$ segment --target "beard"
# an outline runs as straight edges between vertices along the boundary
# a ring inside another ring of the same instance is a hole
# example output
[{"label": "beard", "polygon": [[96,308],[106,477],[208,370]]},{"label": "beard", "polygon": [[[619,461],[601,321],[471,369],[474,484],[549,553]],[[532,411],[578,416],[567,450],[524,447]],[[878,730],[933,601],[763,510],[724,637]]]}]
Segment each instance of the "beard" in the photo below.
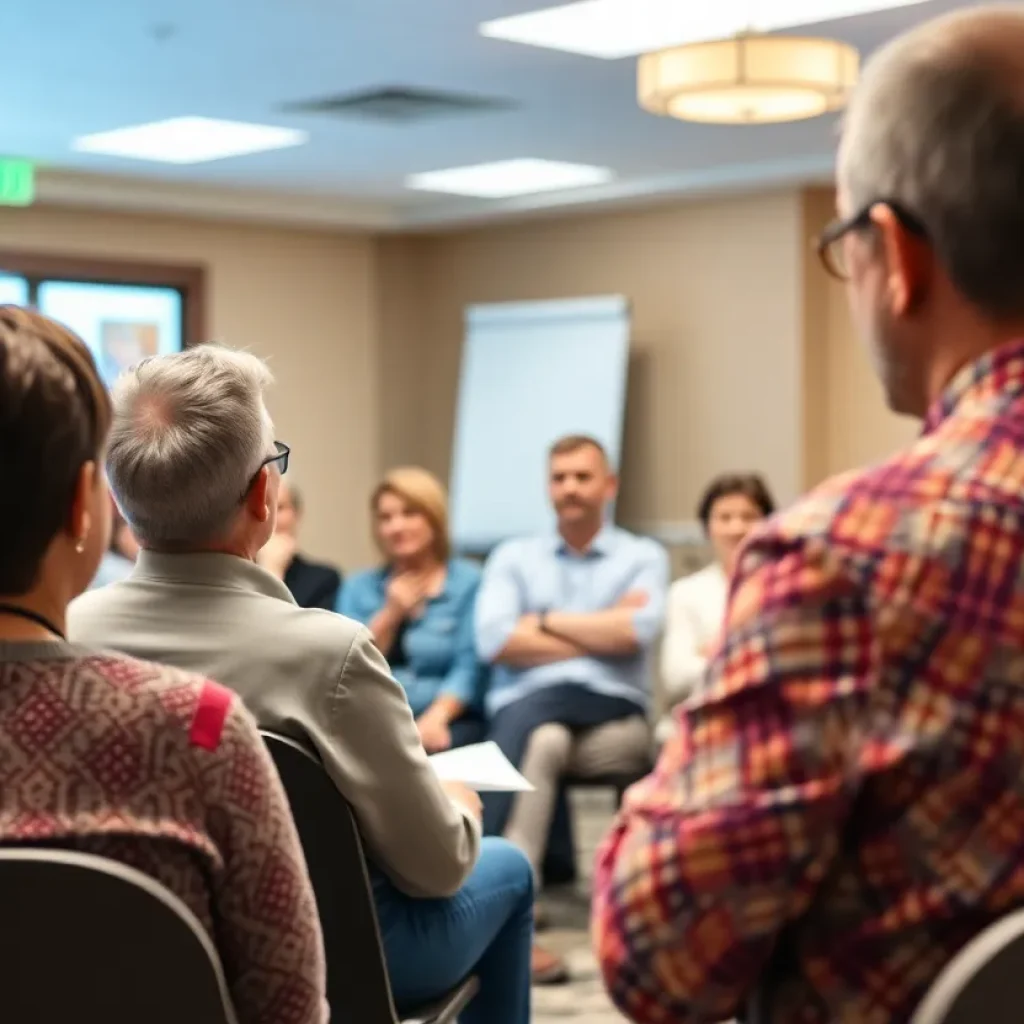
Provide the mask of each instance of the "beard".
[{"label": "beard", "polygon": [[896,350],[878,345],[873,348],[872,360],[875,366],[875,371],[882,384],[887,406],[892,412],[901,415],[922,415],[917,398],[918,389],[915,385],[914,376],[906,358]]},{"label": "beard", "polygon": [[918,373],[905,340],[886,313],[874,313],[862,334],[866,339],[869,357],[875,374],[882,384],[887,407],[896,414],[923,416],[925,410],[921,409],[921,387]]}]

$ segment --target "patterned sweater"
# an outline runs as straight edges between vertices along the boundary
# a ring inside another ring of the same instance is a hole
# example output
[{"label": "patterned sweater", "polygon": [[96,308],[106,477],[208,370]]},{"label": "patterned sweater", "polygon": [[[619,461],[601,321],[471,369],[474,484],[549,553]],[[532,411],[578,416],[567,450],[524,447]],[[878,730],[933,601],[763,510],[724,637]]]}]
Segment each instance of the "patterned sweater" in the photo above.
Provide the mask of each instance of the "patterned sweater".
[{"label": "patterned sweater", "polygon": [[328,1019],[322,941],[308,876],[283,791],[254,724],[237,697],[217,685],[178,670],[55,642],[0,644],[0,842],[55,846],[109,857],[147,873],[181,898],[207,929],[218,949],[240,1024],[320,1024]]}]

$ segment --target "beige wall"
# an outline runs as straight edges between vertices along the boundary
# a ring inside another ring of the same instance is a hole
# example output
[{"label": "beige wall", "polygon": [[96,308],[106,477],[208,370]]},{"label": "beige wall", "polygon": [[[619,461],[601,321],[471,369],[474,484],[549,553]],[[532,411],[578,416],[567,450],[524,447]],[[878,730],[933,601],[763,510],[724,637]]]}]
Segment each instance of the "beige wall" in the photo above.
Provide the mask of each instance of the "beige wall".
[{"label": "beige wall", "polygon": [[270,399],[281,437],[294,445],[293,472],[308,494],[307,547],[352,568],[371,558],[365,501],[381,469],[403,462],[421,463],[446,477],[449,462],[465,305],[477,303],[620,293],[632,300],[634,326],[623,469],[622,519],[635,525],[689,520],[699,491],[711,475],[731,468],[763,471],[783,501],[832,473],[884,456],[912,437],[915,426],[886,412],[870,366],[849,325],[843,288],[823,273],[810,244],[832,213],[831,194],[817,189],[673,204],[640,210],[548,219],[435,235],[379,238],[44,208],[0,211],[0,248],[206,265],[209,334],[268,357],[279,381]]},{"label": "beige wall", "polygon": [[424,313],[414,321],[383,321],[380,364],[393,369],[382,376],[381,407],[388,426],[381,455],[387,462],[418,461],[443,475],[447,474],[465,306],[474,303],[540,299],[617,293],[632,300],[634,328],[623,467],[622,519],[629,523],[691,520],[698,494],[711,475],[731,468],[763,470],[782,497],[793,498],[803,482],[801,374],[800,195],[790,192],[704,203],[682,203],[638,211],[536,221],[430,237],[391,240],[384,245],[379,289],[392,303],[415,302]]},{"label": "beige wall", "polygon": [[804,270],[805,417],[804,444],[808,484],[814,484],[829,475],[877,461],[893,453],[913,438],[919,426],[912,420],[892,414],[885,406],[884,396],[865,349],[855,332],[850,318],[844,285],[825,274],[814,250],[813,241],[834,215],[833,195],[829,190],[808,190],[803,199],[805,245]]},{"label": "beige wall", "polygon": [[404,464],[418,464],[447,467],[446,454],[440,449],[431,458],[425,379],[426,368],[434,357],[435,342],[429,322],[428,264],[433,248],[429,238],[385,237],[377,242],[376,304],[378,332],[376,353],[380,412],[379,450],[381,470]]},{"label": "beige wall", "polygon": [[247,347],[269,360],[278,382],[269,399],[280,437],[294,446],[292,471],[308,496],[307,548],[349,566],[363,563],[370,553],[363,499],[376,476],[378,464],[375,258],[371,238],[66,210],[40,207],[23,210],[0,209],[0,244],[4,249],[205,265],[207,269],[207,327],[212,337],[233,345]]}]

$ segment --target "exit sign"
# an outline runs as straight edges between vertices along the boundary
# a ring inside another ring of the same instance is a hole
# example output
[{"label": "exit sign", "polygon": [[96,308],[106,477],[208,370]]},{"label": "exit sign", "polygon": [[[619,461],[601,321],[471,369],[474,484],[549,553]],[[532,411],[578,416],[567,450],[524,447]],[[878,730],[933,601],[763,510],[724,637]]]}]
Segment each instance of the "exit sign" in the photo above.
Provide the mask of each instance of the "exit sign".
[{"label": "exit sign", "polygon": [[17,206],[28,206],[33,202],[35,194],[34,167],[28,160],[0,158],[0,205]]}]

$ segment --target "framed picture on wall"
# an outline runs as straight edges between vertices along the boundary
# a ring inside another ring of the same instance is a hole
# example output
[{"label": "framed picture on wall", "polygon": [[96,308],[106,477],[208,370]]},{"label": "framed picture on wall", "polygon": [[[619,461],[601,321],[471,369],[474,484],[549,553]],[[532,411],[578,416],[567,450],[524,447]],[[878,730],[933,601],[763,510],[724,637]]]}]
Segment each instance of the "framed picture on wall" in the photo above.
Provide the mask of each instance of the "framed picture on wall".
[{"label": "framed picture on wall", "polygon": [[39,311],[69,326],[90,348],[104,381],[109,385],[127,369],[149,356],[174,352],[205,339],[204,312],[205,270],[201,267],[150,264],[0,251],[0,301],[36,307]]},{"label": "framed picture on wall", "polygon": [[134,285],[112,285],[91,282],[45,281],[39,284],[37,301],[40,311],[66,324],[84,339],[91,349],[103,379],[110,387],[120,374],[148,356],[179,351],[183,346],[181,294],[176,289]]},{"label": "framed picture on wall", "polygon": [[160,354],[160,325],[152,321],[103,320],[99,323],[98,338],[98,362],[105,379],[116,377],[147,357]]}]

